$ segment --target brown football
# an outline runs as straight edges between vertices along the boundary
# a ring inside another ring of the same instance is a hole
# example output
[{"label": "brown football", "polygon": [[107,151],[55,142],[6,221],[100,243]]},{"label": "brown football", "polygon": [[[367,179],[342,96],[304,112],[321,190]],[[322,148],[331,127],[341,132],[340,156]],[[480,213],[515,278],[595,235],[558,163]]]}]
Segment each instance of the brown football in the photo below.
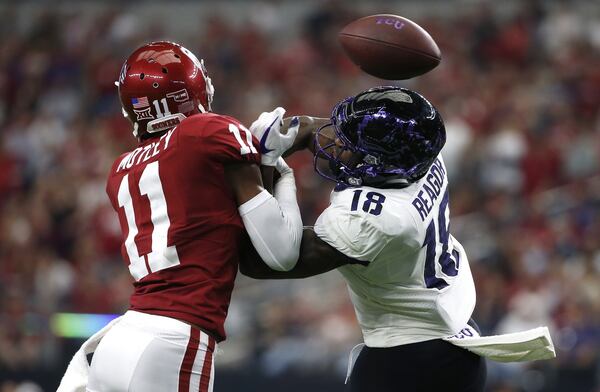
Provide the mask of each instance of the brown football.
[{"label": "brown football", "polygon": [[368,74],[384,79],[393,80],[408,79],[425,73],[436,67],[441,62],[441,53],[436,43],[427,31],[411,20],[400,16],[389,14],[379,14],[361,18],[350,23],[343,28],[339,34],[340,43],[351,60]]}]

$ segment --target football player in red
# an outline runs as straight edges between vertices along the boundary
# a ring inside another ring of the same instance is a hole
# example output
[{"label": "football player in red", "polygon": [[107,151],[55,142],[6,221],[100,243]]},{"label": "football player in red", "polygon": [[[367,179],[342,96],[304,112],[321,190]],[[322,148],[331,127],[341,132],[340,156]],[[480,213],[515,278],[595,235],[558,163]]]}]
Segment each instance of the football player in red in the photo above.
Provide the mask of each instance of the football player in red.
[{"label": "football player in red", "polygon": [[[213,86],[202,61],[184,47],[170,42],[155,42],[138,48],[124,63],[117,84],[124,115],[133,123],[133,132],[139,141],[138,147],[118,157],[110,170],[106,189],[111,203],[118,214],[123,236],[122,254],[134,281],[129,311],[88,340],[75,356],[63,378],[59,391],[160,391],[212,391],[214,374],[213,355],[217,343],[225,339],[224,324],[237,271],[240,251],[248,233],[251,242],[263,261],[273,270],[285,271],[294,268],[301,251],[305,262],[314,262],[322,256],[335,266],[350,261],[316,237],[312,231],[303,236],[293,173],[279,156],[291,146],[299,126],[311,127],[310,118],[296,119],[285,135],[280,132],[284,110],[280,108],[264,114],[252,125],[261,136],[260,142],[237,120],[228,116],[211,113]],[[274,197],[263,187],[260,163],[269,167],[278,166],[281,176],[274,189]],[[94,352],[89,371],[84,355]]]}]

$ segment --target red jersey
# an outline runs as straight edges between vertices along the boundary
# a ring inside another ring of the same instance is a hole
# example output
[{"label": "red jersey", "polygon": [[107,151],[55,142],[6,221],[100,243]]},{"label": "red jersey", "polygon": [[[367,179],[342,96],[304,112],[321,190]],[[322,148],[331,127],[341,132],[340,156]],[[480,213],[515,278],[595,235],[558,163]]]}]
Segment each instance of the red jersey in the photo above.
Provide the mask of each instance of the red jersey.
[{"label": "red jersey", "polygon": [[238,253],[244,230],[235,199],[224,175],[224,166],[234,163],[261,164],[256,139],[236,120],[230,117],[208,113],[191,116],[175,128],[158,137],[145,140],[136,149],[119,157],[112,166],[107,183],[107,192],[113,207],[118,213],[123,235],[122,254],[135,281],[129,309],[174,318],[198,325],[222,341],[225,337],[224,324],[238,267]]}]

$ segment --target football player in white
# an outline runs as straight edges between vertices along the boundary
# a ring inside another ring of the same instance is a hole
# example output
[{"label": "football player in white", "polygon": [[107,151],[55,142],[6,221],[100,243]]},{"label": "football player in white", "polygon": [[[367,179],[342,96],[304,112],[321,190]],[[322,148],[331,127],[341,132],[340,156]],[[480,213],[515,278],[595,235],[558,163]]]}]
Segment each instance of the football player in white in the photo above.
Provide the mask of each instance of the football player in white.
[{"label": "football player in white", "polygon": [[[328,208],[319,216],[313,232],[327,244],[347,256],[369,264],[355,264],[338,267],[346,281],[366,345],[357,358],[350,380],[350,391],[449,391],[472,392],[483,391],[486,377],[486,364],[482,357],[442,339],[458,333],[469,323],[475,304],[475,288],[466,253],[461,245],[449,232],[449,196],[446,169],[440,153],[446,139],[444,123],[437,109],[420,94],[401,87],[377,87],[341,101],[334,109],[330,121],[316,132],[316,138],[309,132],[300,132],[293,149],[315,145],[315,168],[319,174],[337,183]],[[301,258],[291,271],[281,272],[270,269],[250,252],[241,263],[241,273],[256,278],[301,278],[324,272],[334,267],[325,260]],[[325,136],[328,129],[334,131],[334,138]],[[323,170],[322,159],[327,162],[328,170]]]}]

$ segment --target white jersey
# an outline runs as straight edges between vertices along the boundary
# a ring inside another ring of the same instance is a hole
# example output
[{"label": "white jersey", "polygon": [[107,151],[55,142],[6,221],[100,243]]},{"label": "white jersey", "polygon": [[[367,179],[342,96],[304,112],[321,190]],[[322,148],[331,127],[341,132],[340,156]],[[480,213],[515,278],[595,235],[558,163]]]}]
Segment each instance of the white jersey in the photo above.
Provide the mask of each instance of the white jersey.
[{"label": "white jersey", "polygon": [[339,268],[347,283],[366,345],[372,347],[388,347],[440,338],[458,333],[467,324],[475,305],[475,288],[466,254],[462,246],[449,232],[448,180],[441,154],[421,180],[401,189],[386,189],[366,187],[350,188],[332,193],[330,206],[318,217],[314,231],[322,239],[347,256],[370,262],[369,266],[349,265]]}]

